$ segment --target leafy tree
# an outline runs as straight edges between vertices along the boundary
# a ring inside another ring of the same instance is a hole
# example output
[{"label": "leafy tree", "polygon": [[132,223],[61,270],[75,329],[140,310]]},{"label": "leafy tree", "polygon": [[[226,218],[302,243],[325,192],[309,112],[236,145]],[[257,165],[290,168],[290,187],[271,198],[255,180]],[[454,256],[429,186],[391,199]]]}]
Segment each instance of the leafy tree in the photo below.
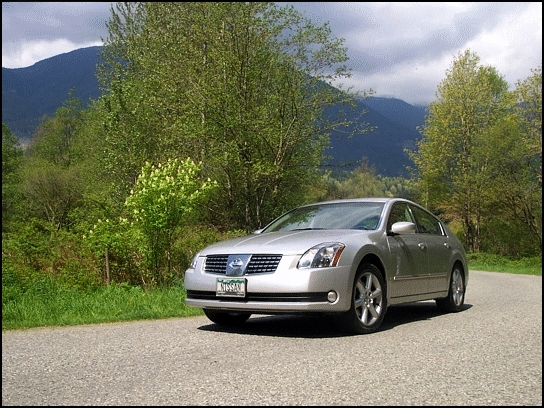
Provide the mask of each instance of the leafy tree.
[{"label": "leafy tree", "polygon": [[[56,280],[72,286],[85,286],[97,284],[100,280],[98,269],[85,244],[74,232],[81,221],[80,215],[88,213],[83,209],[85,202],[85,190],[91,183],[88,172],[81,165],[81,155],[77,154],[75,146],[86,118],[80,102],[70,92],[68,100],[57,111],[53,117],[44,120],[37,131],[31,143],[20,158],[22,162],[17,179],[17,195],[10,193],[10,200],[16,199],[19,215],[17,223],[12,225],[8,234],[3,235],[3,266],[24,282],[39,279],[39,275],[50,274],[54,275]],[[9,184],[3,183],[3,188]],[[7,170],[3,175],[8,175]]]},{"label": "leafy tree", "polygon": [[69,92],[67,100],[56,111],[53,117],[44,119],[43,123],[39,126],[33,138],[28,152],[30,156],[42,158],[61,167],[66,168],[72,163],[73,145],[75,139],[79,128],[82,124],[84,115],[82,102],[76,97],[74,87]]},{"label": "leafy tree", "polygon": [[[521,222],[522,231],[528,231],[529,235],[538,245],[538,249],[541,254],[542,246],[542,70],[541,66],[532,70],[532,75],[525,79],[516,83],[516,88],[514,92],[516,99],[515,110],[516,118],[519,125],[514,130],[515,138],[505,150],[503,154],[509,165],[502,166],[511,182],[500,184],[503,188],[498,196],[502,199],[505,209],[512,218]],[[512,139],[503,133],[501,143]],[[516,164],[516,172],[512,171],[512,161]]]},{"label": "leafy tree", "polygon": [[182,159],[190,157],[202,163],[203,172],[217,179],[221,190],[207,206],[210,223],[221,223],[250,230],[261,226],[280,212],[300,201],[318,179],[315,168],[320,165],[331,129],[347,125],[341,112],[334,118],[323,115],[328,106],[344,106],[346,110],[354,107],[355,95],[330,86],[351,74],[344,64],[347,59],[342,39],[333,39],[328,25],[316,26],[289,6],[280,7],[273,3],[210,3],[117,3],[108,26],[110,36],[105,42],[103,58],[106,63],[99,68],[99,79],[107,96],[103,99],[107,110],[105,148],[108,168],[117,176],[116,185],[121,195],[129,191],[144,161],[160,162],[173,157]]},{"label": "leafy tree", "polygon": [[8,231],[10,222],[14,215],[14,211],[20,200],[20,191],[19,187],[20,179],[20,169],[23,158],[23,150],[19,143],[17,138],[11,132],[7,125],[2,122],[2,232]]},{"label": "leafy tree", "polygon": [[84,122],[84,114],[81,101],[74,96],[74,88],[69,93],[68,98],[56,112],[53,117],[45,119],[36,132],[29,147],[26,152],[25,159],[24,178],[22,187],[25,200],[25,206],[29,214],[50,223],[57,231],[63,228],[69,228],[75,221],[74,217],[70,217],[70,212],[83,204],[84,179],[80,170],[74,163],[74,145],[78,132]]},{"label": "leafy tree", "polygon": [[83,197],[82,192],[82,180],[77,170],[71,168],[67,169],[63,169],[57,165],[53,164],[42,159],[32,160],[32,164],[26,168],[24,174],[23,191],[28,215],[47,221],[51,225],[58,231],[62,228],[69,229],[71,225],[75,222],[74,218],[69,216],[72,210],[81,205]]},{"label": "leafy tree", "polygon": [[314,194],[308,197],[310,202],[347,198],[368,197],[401,197],[409,199],[412,198],[412,186],[410,181],[402,177],[387,177],[376,174],[375,167],[368,164],[368,158],[364,157],[361,160],[361,165],[353,171],[336,171],[334,175],[330,172],[325,172],[321,177],[319,186],[314,190]]},{"label": "leafy tree", "polygon": [[493,137],[488,131],[508,114],[511,104],[507,83],[493,67],[479,65],[479,57],[469,50],[458,54],[451,67],[446,73],[446,78],[438,85],[437,100],[429,104],[429,113],[421,132],[423,137],[418,143],[417,150],[410,155],[417,168],[419,185],[423,201],[427,206],[443,210],[448,216],[458,220],[462,223],[465,242],[468,249],[476,252],[480,251],[482,218],[485,199],[483,192],[486,187],[487,179],[482,171],[485,164],[479,160],[479,155],[475,153],[484,146],[481,142],[485,136]]},{"label": "leafy tree", "polygon": [[[522,81],[517,81],[516,88],[517,103],[516,107],[518,116],[522,119],[524,135],[523,139],[528,148],[528,161],[534,169],[536,177],[542,187],[542,66],[531,71],[532,75]],[[539,159],[534,162],[534,158]]]},{"label": "leafy tree", "polygon": [[533,163],[535,159],[529,146],[522,142],[525,138],[518,116],[510,114],[482,133],[479,139],[479,148],[474,150],[474,162],[481,163],[479,177],[483,186],[481,190],[482,216],[485,230],[482,234],[488,243],[481,248],[487,252],[497,252],[508,255],[530,256],[542,251],[542,190],[535,176]]},{"label": "leafy tree", "polygon": [[375,172],[375,166],[368,166],[368,159],[363,158],[361,166],[353,171],[349,178],[342,183],[341,184],[340,190],[342,198],[363,197],[373,197],[384,196],[384,186],[379,179]]}]

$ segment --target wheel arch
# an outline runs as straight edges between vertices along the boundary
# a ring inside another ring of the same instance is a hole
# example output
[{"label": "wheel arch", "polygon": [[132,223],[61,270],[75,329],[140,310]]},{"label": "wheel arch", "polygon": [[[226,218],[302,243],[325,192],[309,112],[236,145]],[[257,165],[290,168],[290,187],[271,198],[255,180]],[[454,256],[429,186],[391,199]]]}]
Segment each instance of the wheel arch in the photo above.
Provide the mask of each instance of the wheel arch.
[{"label": "wheel arch", "polygon": [[468,278],[468,270],[460,259],[456,259],[453,265],[453,267],[451,273],[453,273],[453,269],[454,271],[455,267],[459,267],[463,276],[463,279],[465,287],[465,289],[467,284]]},{"label": "wheel arch", "polygon": [[370,253],[363,256],[357,268],[357,273],[361,269],[363,265],[367,264],[371,264],[375,266],[380,272],[384,281],[386,298],[387,300],[387,284],[388,284],[386,275],[385,271],[385,267],[380,257],[373,253]]}]

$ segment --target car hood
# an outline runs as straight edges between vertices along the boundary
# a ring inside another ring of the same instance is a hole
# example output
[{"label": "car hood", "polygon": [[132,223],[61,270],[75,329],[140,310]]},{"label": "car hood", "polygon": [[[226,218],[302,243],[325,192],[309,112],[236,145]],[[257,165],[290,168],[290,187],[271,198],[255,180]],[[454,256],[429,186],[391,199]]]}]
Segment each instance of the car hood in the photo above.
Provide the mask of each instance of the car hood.
[{"label": "car hood", "polygon": [[376,239],[383,234],[380,231],[342,230],[297,230],[293,231],[264,233],[250,235],[231,239],[213,244],[201,251],[200,256],[206,256],[212,254],[250,254],[254,253],[269,254],[279,254],[290,255],[301,254],[305,252],[310,248],[321,243],[328,242],[340,242],[347,245],[355,241],[360,247],[368,242]]}]

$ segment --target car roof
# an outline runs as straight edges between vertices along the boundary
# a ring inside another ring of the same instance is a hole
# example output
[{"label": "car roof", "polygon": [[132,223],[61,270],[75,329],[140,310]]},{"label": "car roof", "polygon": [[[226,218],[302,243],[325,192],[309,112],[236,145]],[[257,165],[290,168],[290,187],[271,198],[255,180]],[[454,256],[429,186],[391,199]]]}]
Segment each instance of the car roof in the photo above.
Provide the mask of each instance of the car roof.
[{"label": "car roof", "polygon": [[370,202],[385,203],[393,201],[397,201],[412,202],[403,198],[393,197],[366,197],[364,198],[355,198],[339,199],[319,202],[307,204],[307,205],[326,204],[342,203],[353,202]]}]

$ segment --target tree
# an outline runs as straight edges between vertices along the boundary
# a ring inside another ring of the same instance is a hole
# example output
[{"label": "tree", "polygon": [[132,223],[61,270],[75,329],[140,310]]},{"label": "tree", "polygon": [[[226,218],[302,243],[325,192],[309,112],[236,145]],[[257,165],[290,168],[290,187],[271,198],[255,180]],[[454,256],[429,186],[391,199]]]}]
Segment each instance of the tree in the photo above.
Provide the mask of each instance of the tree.
[{"label": "tree", "polygon": [[25,200],[24,204],[29,215],[45,221],[58,231],[62,228],[68,229],[75,221],[74,217],[70,217],[70,213],[83,203],[84,181],[83,173],[76,163],[78,158],[74,148],[79,130],[83,125],[85,115],[80,100],[75,97],[74,88],[69,93],[68,98],[51,118],[46,118],[37,130],[25,155],[24,178],[22,185]]},{"label": "tree", "polygon": [[42,158],[50,162],[65,168],[69,167],[72,163],[73,157],[73,144],[79,129],[83,122],[84,113],[82,103],[75,95],[75,90],[73,87],[69,92],[67,100],[56,111],[53,117],[45,119],[38,128],[29,148],[29,155]]},{"label": "tree", "polygon": [[416,165],[421,193],[423,201],[427,206],[444,210],[448,216],[461,221],[466,246],[471,251],[479,252],[481,241],[482,210],[485,204],[484,191],[487,180],[483,175],[488,173],[484,171],[485,163],[478,160],[477,150],[484,146],[481,141],[484,136],[495,137],[488,131],[508,114],[511,107],[507,81],[491,66],[479,66],[479,56],[469,50],[458,54],[451,67],[446,73],[446,78],[438,85],[437,100],[429,104],[429,113],[421,130],[422,138],[418,143],[417,150],[409,155]]},{"label": "tree", "polygon": [[[517,81],[516,88],[517,104],[516,106],[518,115],[522,121],[524,134],[524,141],[528,149],[528,159],[534,169],[535,175],[542,188],[542,66],[532,70],[532,75],[522,81]],[[531,159],[537,158],[536,162]]]},{"label": "tree", "polygon": [[344,106],[345,110],[354,107],[355,95],[331,86],[351,74],[344,64],[347,59],[342,39],[333,38],[328,25],[316,26],[289,6],[280,7],[272,3],[118,3],[108,26],[110,36],[105,42],[103,58],[106,63],[99,68],[99,79],[107,96],[103,99],[107,110],[105,146],[107,163],[121,191],[129,192],[144,161],[159,162],[174,157],[202,162],[203,172],[218,181],[220,190],[207,207],[210,223],[225,223],[233,228],[255,229],[301,200],[318,178],[315,173],[320,163],[332,129],[347,125],[341,113],[332,119],[323,115],[328,106]]},{"label": "tree", "polygon": [[506,207],[514,219],[518,219],[527,229],[529,233],[538,243],[540,254],[542,250],[542,70],[541,66],[532,70],[532,75],[522,81],[518,81],[514,92],[516,97],[515,111],[519,125],[517,129],[519,136],[505,153],[505,157],[512,157],[513,152],[516,152],[518,170],[515,174],[515,178],[511,183],[503,184],[509,186],[500,196],[508,201]]},{"label": "tree", "polygon": [[534,167],[529,164],[535,161],[534,156],[530,157],[530,150],[524,142],[523,128],[517,116],[511,113],[505,116],[494,125],[483,131],[474,141],[478,148],[473,149],[472,163],[480,163],[478,174],[474,176],[481,187],[479,191],[479,200],[481,204],[482,228],[482,249],[487,252],[498,252],[504,255],[531,256],[541,251],[542,239],[541,225],[542,221],[542,194],[541,187],[535,178]]},{"label": "tree", "polygon": [[20,179],[20,172],[23,156],[23,150],[19,143],[17,138],[13,135],[7,125],[2,122],[2,232],[8,231],[10,222],[14,215],[14,210],[20,202],[20,191],[19,187]]},{"label": "tree", "polygon": [[23,186],[23,194],[25,199],[27,214],[47,222],[57,231],[61,229],[69,229],[76,220],[69,215],[73,210],[82,204],[83,197],[82,190],[82,179],[77,170],[73,168],[63,169],[57,165],[40,159],[34,159],[25,170]]}]

